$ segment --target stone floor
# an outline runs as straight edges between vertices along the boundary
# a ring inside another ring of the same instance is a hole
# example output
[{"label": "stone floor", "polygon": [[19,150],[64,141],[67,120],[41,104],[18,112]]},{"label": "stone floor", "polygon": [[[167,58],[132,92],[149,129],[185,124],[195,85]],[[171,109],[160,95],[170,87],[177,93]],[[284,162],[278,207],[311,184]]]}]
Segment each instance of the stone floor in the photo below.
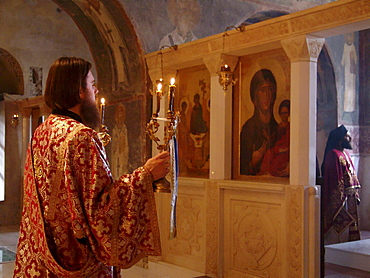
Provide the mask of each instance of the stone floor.
[{"label": "stone floor", "polygon": [[[147,269],[135,266],[126,270],[122,270],[122,277],[139,278],[184,278],[207,277],[204,274],[165,263],[157,263],[149,262],[149,268]],[[370,278],[370,273],[368,272],[354,269],[333,264],[325,263],[325,277],[332,278]],[[16,246],[18,239],[18,227],[0,227],[0,246],[14,252],[16,251]],[[14,266],[14,262],[4,262],[0,264],[0,278],[8,278],[12,277]]]},{"label": "stone floor", "polygon": [[325,260],[330,263],[335,264],[366,271],[370,273],[370,239],[363,239],[363,240],[347,242],[329,245],[325,246]]}]

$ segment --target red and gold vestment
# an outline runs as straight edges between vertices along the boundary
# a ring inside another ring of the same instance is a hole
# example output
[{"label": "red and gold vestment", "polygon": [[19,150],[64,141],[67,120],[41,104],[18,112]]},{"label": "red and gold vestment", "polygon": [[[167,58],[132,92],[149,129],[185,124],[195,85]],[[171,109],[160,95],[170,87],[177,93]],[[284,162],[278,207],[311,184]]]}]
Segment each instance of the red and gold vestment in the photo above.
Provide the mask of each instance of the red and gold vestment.
[{"label": "red and gold vestment", "polygon": [[113,181],[104,149],[95,131],[70,117],[52,114],[47,120],[36,129],[27,153],[24,177],[24,204],[14,273],[14,277],[41,278],[60,277],[113,277],[113,266],[124,268],[130,267],[147,255],[161,255],[160,241],[151,174],[142,166],[129,175],[123,175],[118,180]]},{"label": "red and gold vestment", "polygon": [[[332,244],[347,241],[358,240],[360,239],[360,235],[358,227],[359,221],[357,209],[359,202],[360,202],[359,195],[360,184],[351,158],[347,150],[332,149],[326,153],[324,163],[324,183],[322,187],[323,208],[323,232],[328,243]],[[344,235],[344,232],[349,232]]]}]

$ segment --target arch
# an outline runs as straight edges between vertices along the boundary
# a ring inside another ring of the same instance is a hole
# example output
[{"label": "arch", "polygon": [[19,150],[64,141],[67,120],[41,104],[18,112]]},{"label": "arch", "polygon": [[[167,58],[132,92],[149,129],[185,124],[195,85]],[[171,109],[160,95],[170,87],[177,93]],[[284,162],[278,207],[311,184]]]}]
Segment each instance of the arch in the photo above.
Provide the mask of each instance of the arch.
[{"label": "arch", "polygon": [[241,25],[244,26],[245,26],[260,22],[270,19],[278,17],[289,14],[288,12],[282,11],[272,10],[268,10],[270,11],[264,11],[258,12],[254,14],[249,17],[244,21],[243,21]]},{"label": "arch", "polygon": [[[127,112],[133,120],[127,127],[130,146],[129,163],[134,168],[139,167],[150,152],[149,140],[146,141],[145,125],[150,113],[150,102],[148,102],[150,81],[144,57],[144,54],[136,33],[132,24],[118,0],[85,0],[87,1],[75,0],[68,1],[62,0],[52,0],[61,8],[70,15],[85,37],[88,44],[95,63],[99,91],[99,95],[107,99],[106,115],[105,124],[109,127],[114,126],[113,111],[117,103],[127,103],[130,108]],[[107,145],[107,156],[111,160],[114,155],[111,150],[111,146]]]},{"label": "arch", "polygon": [[69,1],[59,0],[52,0],[70,15],[85,37],[90,48],[96,67],[100,93],[104,96],[109,96],[110,101],[137,94],[143,94],[146,90],[146,77],[147,73],[145,65],[143,52],[132,24],[125,12],[117,0],[104,0],[98,1],[94,0],[84,1],[73,0]]},{"label": "arch", "polygon": [[337,97],[336,78],[334,68],[327,46],[324,45],[318,58],[317,65],[317,101],[316,99],[317,107],[316,130],[316,173],[317,177],[321,177],[321,167],[323,162],[325,149],[327,138],[331,130],[332,130],[338,126]]},{"label": "arch", "polygon": [[5,93],[13,95],[24,95],[24,82],[23,75],[21,67],[19,63],[14,56],[12,56],[9,52],[4,49],[0,48],[0,72],[2,73],[0,76],[0,100],[4,100],[3,94]]}]

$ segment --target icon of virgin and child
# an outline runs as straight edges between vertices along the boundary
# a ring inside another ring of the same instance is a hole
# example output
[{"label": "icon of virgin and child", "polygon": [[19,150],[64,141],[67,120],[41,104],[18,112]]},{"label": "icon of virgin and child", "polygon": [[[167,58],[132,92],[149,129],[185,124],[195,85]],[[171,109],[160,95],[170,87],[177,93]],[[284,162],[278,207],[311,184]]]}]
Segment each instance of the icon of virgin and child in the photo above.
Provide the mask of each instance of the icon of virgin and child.
[{"label": "icon of virgin and child", "polygon": [[268,175],[278,177],[289,177],[289,158],[290,136],[290,125],[289,121],[290,113],[290,100],[286,99],[281,101],[278,111],[280,119],[275,119],[274,112],[274,107],[276,99],[277,84],[274,76],[270,70],[266,69],[261,69],[254,74],[250,84],[250,97],[254,107],[254,113],[243,125],[240,135],[240,175]]}]

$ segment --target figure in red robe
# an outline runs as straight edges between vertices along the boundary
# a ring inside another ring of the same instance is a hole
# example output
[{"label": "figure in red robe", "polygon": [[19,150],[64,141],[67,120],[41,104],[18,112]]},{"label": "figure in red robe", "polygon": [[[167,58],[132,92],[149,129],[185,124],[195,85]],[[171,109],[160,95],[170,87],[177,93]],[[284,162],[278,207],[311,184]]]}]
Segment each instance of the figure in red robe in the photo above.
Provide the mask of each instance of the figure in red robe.
[{"label": "figure in red robe", "polygon": [[360,240],[359,221],[357,209],[360,202],[359,193],[360,184],[352,161],[347,149],[352,149],[351,144],[351,138],[346,128],[342,125],[330,132],[327,142],[322,170],[324,181],[322,192],[323,215],[324,219],[323,224],[323,229],[325,244],[332,244],[336,243],[356,240]]},{"label": "figure in red robe", "polygon": [[266,151],[261,165],[261,169],[258,175],[267,175],[269,174],[276,177],[289,177],[289,171],[290,149],[290,124],[289,120],[290,114],[290,100],[286,99],[281,102],[279,106],[279,114],[281,118],[281,121],[277,128],[277,140],[274,146]]},{"label": "figure in red robe", "polygon": [[104,148],[95,129],[100,124],[100,116],[95,101],[95,96],[98,91],[95,86],[90,63],[80,58],[62,57],[53,64],[48,75],[45,94],[45,103],[54,110],[46,121],[37,128],[33,136],[28,150],[24,176],[24,204],[14,272],[14,277],[33,278],[76,277],[90,277],[94,278],[119,277],[119,268],[128,268],[145,256],[161,254],[160,240],[152,182],[166,175],[170,164],[168,151],[148,160],[143,167],[138,168],[131,174],[121,176],[117,181],[113,180]]}]

